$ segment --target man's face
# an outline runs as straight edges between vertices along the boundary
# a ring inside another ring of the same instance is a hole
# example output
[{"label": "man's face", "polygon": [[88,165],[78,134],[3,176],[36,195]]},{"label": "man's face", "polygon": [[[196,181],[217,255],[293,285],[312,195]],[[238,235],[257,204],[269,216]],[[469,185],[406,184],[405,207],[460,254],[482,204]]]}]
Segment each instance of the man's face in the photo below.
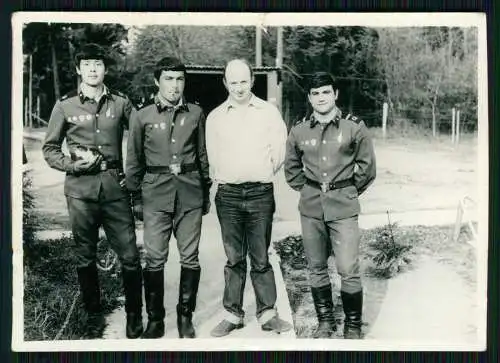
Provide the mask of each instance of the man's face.
[{"label": "man's face", "polygon": [[311,105],[316,112],[320,114],[327,114],[333,110],[335,106],[336,98],[337,100],[338,93],[334,91],[332,85],[327,85],[317,88],[312,88],[309,93],[308,98]]},{"label": "man's face", "polygon": [[241,62],[234,62],[227,67],[224,79],[224,84],[229,94],[230,99],[237,103],[245,103],[249,99],[251,95],[251,91],[253,84],[253,79],[250,71],[248,67],[245,63]]},{"label": "man's face", "polygon": [[77,74],[81,76],[82,82],[90,86],[95,87],[103,84],[105,74],[107,73],[105,65],[103,60],[85,59],[80,61],[79,67],[76,68]]},{"label": "man's face", "polygon": [[185,86],[185,75],[183,71],[167,71],[163,70],[158,80],[155,79],[155,82],[159,89],[161,96],[174,105],[178,103],[183,94]]}]

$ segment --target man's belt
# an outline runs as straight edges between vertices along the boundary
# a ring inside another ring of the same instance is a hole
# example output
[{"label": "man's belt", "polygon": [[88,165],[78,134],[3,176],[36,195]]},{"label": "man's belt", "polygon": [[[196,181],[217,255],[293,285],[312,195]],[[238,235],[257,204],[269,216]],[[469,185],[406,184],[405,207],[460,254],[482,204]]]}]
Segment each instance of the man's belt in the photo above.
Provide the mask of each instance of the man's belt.
[{"label": "man's belt", "polygon": [[324,182],[320,182],[307,178],[306,184],[307,184],[314,188],[319,189],[323,192],[326,192],[331,190],[343,188],[349,186],[354,185],[354,181],[353,178],[346,179],[337,181]]},{"label": "man's belt", "polygon": [[100,171],[105,171],[111,169],[122,169],[123,167],[122,162],[117,160],[110,161],[102,160],[100,163]]},{"label": "man's belt", "polygon": [[153,174],[172,174],[177,175],[186,173],[198,170],[197,164],[193,163],[182,164],[178,163],[174,163],[167,166],[146,166],[146,172]]}]

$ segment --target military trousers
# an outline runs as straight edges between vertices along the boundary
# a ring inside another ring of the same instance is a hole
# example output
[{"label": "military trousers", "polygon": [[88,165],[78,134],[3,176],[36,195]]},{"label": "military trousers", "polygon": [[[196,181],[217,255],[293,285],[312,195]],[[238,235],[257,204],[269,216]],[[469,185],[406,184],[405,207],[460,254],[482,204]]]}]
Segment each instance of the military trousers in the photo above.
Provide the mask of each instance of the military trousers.
[{"label": "military trousers", "polygon": [[234,323],[238,323],[244,318],[243,299],[247,274],[247,254],[249,257],[251,266],[250,275],[256,298],[256,314],[261,324],[275,316],[276,290],[274,273],[268,257],[268,250],[270,246],[273,216],[275,209],[274,191],[272,183],[244,183],[240,184],[219,184],[215,198],[216,209],[221,228],[223,244],[227,258],[227,262],[224,268],[225,285],[223,299],[223,306],[228,313],[226,319]]},{"label": "military trousers", "polygon": [[330,221],[326,221],[301,215],[301,224],[304,250],[309,269],[310,283],[312,287],[319,287],[327,285],[331,283],[328,271],[328,258],[333,253],[337,270],[341,278],[341,291],[352,294],[362,290],[359,259],[359,251],[360,235],[358,221],[358,216],[342,219]]},{"label": "military trousers", "polygon": [[112,249],[116,252],[123,268],[133,270],[140,267],[140,259],[136,243],[135,224],[128,197],[115,200],[104,200],[101,198],[95,201],[93,200],[81,199],[66,196],[68,209],[73,236],[76,245],[75,249],[76,253],[78,267],[82,268],[96,262],[97,245],[99,238],[99,228],[102,226]]},{"label": "military trousers", "polygon": [[154,210],[146,202],[144,205],[144,245],[146,253],[146,264],[145,269],[153,271],[163,269],[169,254],[169,242],[173,233],[176,239],[180,257],[180,265],[189,269],[200,269],[199,258],[199,245],[201,233],[202,217],[202,208],[198,208],[182,211],[177,208],[172,212]]}]

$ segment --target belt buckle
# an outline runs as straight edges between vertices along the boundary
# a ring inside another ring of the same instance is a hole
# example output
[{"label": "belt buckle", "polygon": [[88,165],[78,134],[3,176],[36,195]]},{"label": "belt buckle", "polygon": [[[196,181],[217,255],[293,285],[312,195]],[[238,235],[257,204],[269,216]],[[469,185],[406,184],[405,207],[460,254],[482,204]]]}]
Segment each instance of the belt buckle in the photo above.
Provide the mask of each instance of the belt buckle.
[{"label": "belt buckle", "polygon": [[101,160],[100,166],[100,170],[102,171],[106,171],[107,169],[107,162],[108,161],[104,160],[102,162]]},{"label": "belt buckle", "polygon": [[329,184],[331,183],[327,182],[322,182],[321,185],[321,190],[324,194],[325,193],[329,190]]},{"label": "belt buckle", "polygon": [[170,164],[169,166],[171,173],[175,175],[179,175],[181,172],[181,165],[178,163],[173,163],[175,164]]}]

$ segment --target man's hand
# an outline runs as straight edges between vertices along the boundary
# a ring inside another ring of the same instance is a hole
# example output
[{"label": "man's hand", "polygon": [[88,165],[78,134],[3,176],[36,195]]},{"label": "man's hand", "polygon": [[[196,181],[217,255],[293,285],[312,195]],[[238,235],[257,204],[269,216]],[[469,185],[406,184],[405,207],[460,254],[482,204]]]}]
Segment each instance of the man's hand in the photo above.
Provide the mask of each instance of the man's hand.
[{"label": "man's hand", "polygon": [[102,160],[102,156],[98,155],[94,160],[83,159],[74,161],[72,167],[73,174],[78,176],[87,173],[92,173],[99,169],[100,168],[100,164]]},{"label": "man's hand", "polygon": [[132,208],[133,214],[135,218],[141,221],[143,221],[143,208],[141,192],[139,191],[137,192],[133,192],[131,195],[132,204]]},{"label": "man's hand", "polygon": [[202,207],[202,215],[205,215],[209,213],[211,205],[210,199],[209,198],[205,198],[207,199],[204,199]]}]

